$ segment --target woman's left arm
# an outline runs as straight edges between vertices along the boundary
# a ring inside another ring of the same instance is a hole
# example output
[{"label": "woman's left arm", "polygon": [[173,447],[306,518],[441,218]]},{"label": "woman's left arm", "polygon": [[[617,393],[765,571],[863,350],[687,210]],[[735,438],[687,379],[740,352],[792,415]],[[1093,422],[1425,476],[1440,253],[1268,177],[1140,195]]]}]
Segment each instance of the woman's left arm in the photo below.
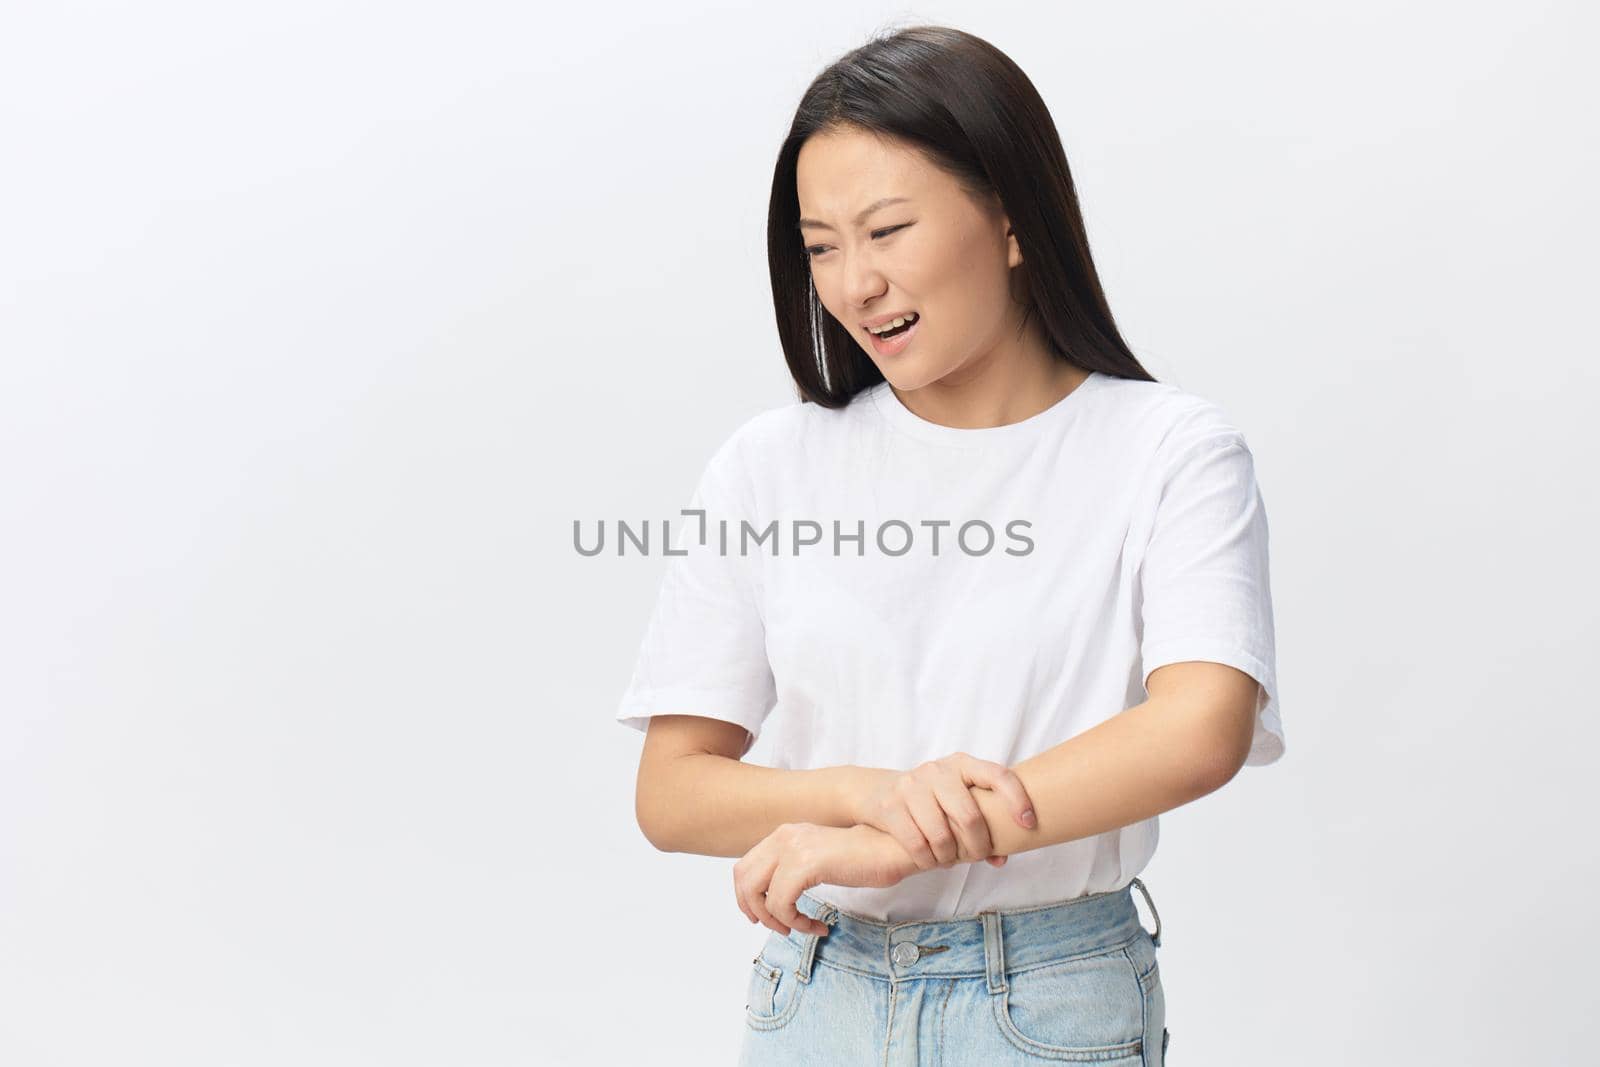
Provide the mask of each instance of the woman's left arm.
[{"label": "woman's left arm", "polygon": [[1183,805],[1222,787],[1241,769],[1249,749],[1257,712],[1259,685],[1249,674],[1209,660],[1167,664],[1151,673],[1147,686],[1149,699],[1045,751],[1012,766],[1033,802],[1038,824],[1031,831],[1017,824],[1005,798],[990,789],[974,786],[970,792],[988,824],[994,855],[1008,855],[1087,837],[1132,824]]},{"label": "woman's left arm", "polygon": [[[1220,788],[1242,767],[1250,747],[1261,691],[1255,678],[1232,667],[1207,661],[1182,661],[1158,667],[1147,680],[1149,699],[1011,768],[1033,805],[1037,821],[1035,829],[1021,827],[1012,814],[1012,801],[995,790],[974,784],[969,791],[989,829],[992,855],[1004,856],[1091,836],[1138,822],[1187,803]],[[827,926],[797,911],[796,899],[803,889],[823,882],[859,886],[891,886],[919,871],[919,864],[892,834],[860,822],[848,828],[785,823],[745,854],[732,870],[736,900],[748,918],[786,935],[792,928],[825,936]]]}]

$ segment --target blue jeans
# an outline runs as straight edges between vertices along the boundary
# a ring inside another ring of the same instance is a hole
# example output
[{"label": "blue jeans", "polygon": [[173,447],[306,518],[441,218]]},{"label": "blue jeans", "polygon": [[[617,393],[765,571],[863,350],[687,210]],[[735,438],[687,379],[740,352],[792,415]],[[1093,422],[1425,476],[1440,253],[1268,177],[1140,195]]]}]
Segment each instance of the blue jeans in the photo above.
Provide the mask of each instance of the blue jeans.
[{"label": "blue jeans", "polygon": [[[1116,1067],[1160,1067],[1167,1042],[1164,996],[1156,958],[1161,924],[1147,889],[1137,877],[1127,887],[1050,904],[940,920],[881,923],[843,911],[802,892],[798,910],[831,926],[827,936],[769,931],[749,978],[740,1065],[864,1065],[938,1067],[1036,1064],[1047,1061],[1087,1062]],[[1130,891],[1133,885],[1144,895],[1157,925],[1153,936],[1143,928]]]}]

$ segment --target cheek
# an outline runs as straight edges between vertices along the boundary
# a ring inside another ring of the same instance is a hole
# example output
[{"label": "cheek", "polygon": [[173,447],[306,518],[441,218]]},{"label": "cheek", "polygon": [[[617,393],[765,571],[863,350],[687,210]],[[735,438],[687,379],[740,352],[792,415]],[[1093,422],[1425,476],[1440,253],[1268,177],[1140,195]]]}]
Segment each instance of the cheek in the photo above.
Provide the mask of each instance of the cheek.
[{"label": "cheek", "polygon": [[897,257],[897,272],[894,280],[915,306],[924,306],[930,314],[936,314],[942,323],[960,317],[974,302],[973,288],[989,270],[981,258],[985,253],[972,243],[953,235],[944,235],[937,239],[931,239],[904,247],[902,257]]}]

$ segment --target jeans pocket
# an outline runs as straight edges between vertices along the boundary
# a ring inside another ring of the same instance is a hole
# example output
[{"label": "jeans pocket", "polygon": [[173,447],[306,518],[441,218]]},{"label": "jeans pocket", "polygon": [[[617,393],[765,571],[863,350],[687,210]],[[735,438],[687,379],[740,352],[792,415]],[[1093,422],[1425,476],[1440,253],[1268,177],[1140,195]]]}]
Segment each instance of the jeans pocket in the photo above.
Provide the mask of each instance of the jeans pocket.
[{"label": "jeans pocket", "polygon": [[1142,931],[1126,945],[1126,951],[1135,968],[1142,988],[1148,994],[1160,981],[1159,965],[1156,946],[1150,934],[1146,931]]},{"label": "jeans pocket", "polygon": [[782,1027],[793,1017],[805,987],[796,973],[800,960],[800,952],[793,942],[773,931],[752,962],[752,969],[748,980],[745,1006],[747,1024],[754,1029],[770,1030]]},{"label": "jeans pocket", "polygon": [[1114,951],[1049,964],[1006,974],[1006,990],[992,998],[997,1022],[1006,1038],[1019,1050],[1044,1059],[1134,1065],[1142,1063],[1145,1028],[1145,993],[1138,967],[1125,947]]}]

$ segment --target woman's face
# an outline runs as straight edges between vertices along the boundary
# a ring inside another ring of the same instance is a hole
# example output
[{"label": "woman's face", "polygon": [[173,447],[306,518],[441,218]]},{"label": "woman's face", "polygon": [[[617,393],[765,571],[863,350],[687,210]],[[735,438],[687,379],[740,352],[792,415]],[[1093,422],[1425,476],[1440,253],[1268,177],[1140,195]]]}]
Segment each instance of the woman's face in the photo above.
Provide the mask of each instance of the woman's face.
[{"label": "woman's face", "polygon": [[[976,204],[954,179],[912,148],[853,129],[810,136],[797,156],[797,192],[801,222],[799,239],[807,250],[814,287],[825,310],[841,323],[895,388],[908,392],[984,361],[1014,344],[1022,309],[1015,296],[1013,268],[1022,262],[1018,243],[1008,233],[1009,221],[999,209]],[[913,328],[902,341],[875,341],[864,324],[907,312],[917,313]]]}]

